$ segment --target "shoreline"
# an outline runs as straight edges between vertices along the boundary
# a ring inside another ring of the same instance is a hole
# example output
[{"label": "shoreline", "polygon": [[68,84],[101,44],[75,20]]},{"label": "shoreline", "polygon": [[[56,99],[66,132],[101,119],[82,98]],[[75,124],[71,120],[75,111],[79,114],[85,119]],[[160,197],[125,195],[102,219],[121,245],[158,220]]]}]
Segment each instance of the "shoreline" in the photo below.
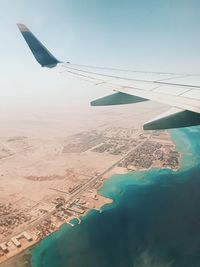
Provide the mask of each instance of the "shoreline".
[{"label": "shoreline", "polygon": [[[41,239],[35,240],[31,243],[29,243],[25,248],[24,246],[21,250],[14,254],[9,256],[9,258],[7,258],[0,262],[0,267],[17,267],[19,266],[15,263],[22,260],[20,259],[23,258],[24,254],[30,254],[28,258],[29,260],[29,265],[24,265],[27,267],[32,267],[31,262],[31,250],[35,247],[41,242],[50,236],[51,236],[59,232],[62,228],[63,227],[75,227],[76,223],[74,224],[71,222],[74,220],[80,220],[77,224],[79,224],[82,222],[82,218],[85,218],[89,214],[94,211],[98,211],[99,213],[103,212],[102,208],[113,206],[114,206],[116,201],[115,200],[111,198],[105,197],[103,193],[99,193],[97,194],[111,200],[111,202],[102,204],[103,205],[98,208],[100,209],[94,209],[92,208],[87,211],[83,216],[71,218],[72,219],[68,222],[62,222],[53,232]],[[152,169],[146,170],[145,169],[136,171],[131,171],[123,172],[124,176],[125,175],[129,173],[142,173],[151,170],[155,169],[153,167]],[[104,180],[104,182],[111,178],[113,176],[119,175],[121,174],[114,172],[111,177]],[[103,182],[101,188],[98,189],[98,192],[102,190],[104,186]]]},{"label": "shoreline", "polygon": [[[103,188],[104,187],[104,183],[102,183],[102,185],[98,190],[98,196],[101,196],[106,198],[107,199],[112,200],[108,203],[105,203],[100,206],[99,209],[96,209],[92,208],[88,210],[87,211],[84,215],[77,218],[78,217],[74,217],[68,222],[62,222],[53,232],[41,239],[35,240],[31,243],[30,243],[25,247],[24,247],[14,255],[10,256],[4,260],[0,262],[0,267],[15,267],[19,266],[14,264],[16,263],[15,259],[23,257],[23,255],[28,253],[30,257],[29,260],[29,264],[31,263],[31,250],[35,247],[41,242],[50,236],[55,234],[60,231],[62,227],[66,227],[67,226],[71,227],[75,227],[76,225],[81,223],[83,218],[85,218],[89,214],[94,211],[99,211],[97,212],[101,213],[104,211],[101,209],[111,205],[113,207],[115,204],[115,200],[112,198],[105,197],[103,193],[99,193]],[[131,174],[136,173],[141,173],[151,171],[154,169],[156,170],[156,168],[151,168],[149,169],[142,169],[135,171],[124,171],[121,173],[117,172],[113,172],[113,173],[110,177],[106,177],[103,182],[105,182],[110,179],[114,176],[121,175],[119,174],[125,175],[129,173]],[[165,170],[170,170],[175,171],[175,172],[179,170],[179,167],[177,170],[173,170],[169,168],[165,168]],[[75,219],[80,221],[77,223],[72,223]],[[25,265],[25,266],[30,267],[32,267],[32,265]],[[161,169],[164,170],[164,168]]]},{"label": "shoreline", "polygon": [[[55,233],[60,231],[62,227],[67,226],[71,227],[75,227],[77,225],[72,223],[72,221],[76,219],[79,220],[78,224],[80,224],[82,219],[83,218],[93,211],[98,211],[103,213],[102,208],[106,206],[115,205],[115,200],[111,198],[104,196],[104,194],[99,193],[103,188],[104,187],[104,183],[110,179],[114,176],[121,175],[125,175],[129,173],[141,173],[150,171],[154,169],[157,170],[161,170],[153,167],[148,169],[143,168],[133,171],[127,170],[124,168],[120,168],[121,170],[120,172],[115,170],[110,171],[110,173],[105,175],[103,178],[103,182],[97,192],[98,196],[101,196],[105,198],[110,201],[107,203],[103,203],[98,209],[92,208],[87,210],[82,216],[78,217],[73,217],[68,221],[63,222],[56,226],[56,229],[51,233],[43,238],[35,240],[31,243],[30,243],[25,247],[24,247],[19,251],[15,254],[10,256],[2,261],[0,261],[0,266],[4,267],[11,266],[8,264],[12,264],[14,259],[15,258],[23,256],[23,254],[32,250],[38,244],[51,235],[55,234]],[[178,168],[174,170],[170,168],[161,168],[162,170],[166,169],[167,170],[171,170],[175,172],[179,170],[181,166],[178,167]],[[31,265],[27,265],[29,266],[31,267]]]},{"label": "shoreline", "polygon": [[[97,211],[100,213],[102,212],[102,207],[109,205],[113,203],[113,200],[110,198],[102,196],[104,195],[98,194],[97,197],[99,197],[105,200],[106,201],[102,201],[103,203],[94,208],[90,208],[85,211],[84,214],[80,215],[79,217],[77,216],[69,217],[67,220],[58,222],[56,225],[56,227],[52,232],[45,236],[41,238],[32,240],[32,241],[28,243],[26,241],[26,245],[23,244],[19,249],[18,247],[18,251],[16,251],[7,258],[6,257],[1,260],[0,262],[0,266],[10,266],[9,264],[11,263],[12,265],[13,259],[14,259],[23,255],[26,251],[30,251],[41,242],[45,239],[54,234],[60,231],[62,227],[66,227],[66,226],[70,227],[74,227],[82,222],[82,218],[86,217],[89,213],[96,210]],[[75,223],[74,224],[74,220],[76,220],[79,222]],[[103,182],[102,184],[101,188],[103,186]],[[99,187],[98,192],[100,189]]]}]

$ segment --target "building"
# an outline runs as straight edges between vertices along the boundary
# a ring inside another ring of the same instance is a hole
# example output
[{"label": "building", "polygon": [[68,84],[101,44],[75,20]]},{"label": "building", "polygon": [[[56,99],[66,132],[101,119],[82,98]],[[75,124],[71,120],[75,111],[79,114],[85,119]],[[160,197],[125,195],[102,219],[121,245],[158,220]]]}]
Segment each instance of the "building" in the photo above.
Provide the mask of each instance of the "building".
[{"label": "building", "polygon": [[12,237],[11,239],[15,246],[17,247],[21,247],[21,243],[18,241],[17,237]]},{"label": "building", "polygon": [[32,237],[26,232],[23,232],[22,234],[29,242],[32,241]]},{"label": "building", "polygon": [[8,248],[6,244],[6,242],[0,244],[0,248],[4,253],[8,253]]}]

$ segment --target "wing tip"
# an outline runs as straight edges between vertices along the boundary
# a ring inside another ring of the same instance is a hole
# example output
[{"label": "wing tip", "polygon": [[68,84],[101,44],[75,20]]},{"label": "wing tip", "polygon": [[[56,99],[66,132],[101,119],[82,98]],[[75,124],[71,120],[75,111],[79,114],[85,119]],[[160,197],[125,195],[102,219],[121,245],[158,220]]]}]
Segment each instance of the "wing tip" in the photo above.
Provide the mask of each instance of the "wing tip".
[{"label": "wing tip", "polygon": [[29,30],[26,26],[25,24],[21,23],[17,23],[17,27],[19,28],[20,32],[29,32]]}]

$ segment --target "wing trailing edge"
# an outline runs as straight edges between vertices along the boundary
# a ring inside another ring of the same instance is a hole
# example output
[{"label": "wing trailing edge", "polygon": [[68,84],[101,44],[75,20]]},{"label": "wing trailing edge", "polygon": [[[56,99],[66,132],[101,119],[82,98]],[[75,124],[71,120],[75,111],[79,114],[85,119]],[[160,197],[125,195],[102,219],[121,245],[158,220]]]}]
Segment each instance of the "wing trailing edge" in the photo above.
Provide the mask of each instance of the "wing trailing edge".
[{"label": "wing trailing edge", "polygon": [[43,67],[53,68],[54,67],[59,63],[61,63],[61,61],[60,61],[53,56],[48,50],[33,34],[24,24],[17,24],[18,27],[21,33],[30,49],[35,58],[39,64]]}]

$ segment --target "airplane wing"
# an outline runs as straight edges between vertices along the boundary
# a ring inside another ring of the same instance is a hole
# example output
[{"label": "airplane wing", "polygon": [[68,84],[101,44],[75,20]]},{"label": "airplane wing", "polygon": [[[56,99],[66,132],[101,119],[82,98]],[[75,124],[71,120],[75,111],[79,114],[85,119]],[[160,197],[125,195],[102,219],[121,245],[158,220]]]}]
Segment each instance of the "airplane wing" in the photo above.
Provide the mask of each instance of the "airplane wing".
[{"label": "airplane wing", "polygon": [[[192,78],[190,77],[193,75],[180,73],[179,74],[159,72],[150,72],[138,71],[122,70],[111,68],[107,68],[91,66],[80,65],[62,62],[55,58],[35,36],[31,32],[24,24],[17,24],[24,38],[35,58],[42,67],[47,67],[51,68],[56,66],[60,62],[62,69],[62,71],[94,83],[95,85],[108,87],[115,91],[114,93],[91,102],[91,106],[96,106],[117,105],[135,103],[151,100],[172,106],[172,109],[158,117],[155,118],[150,121],[145,123],[143,127],[145,130],[166,129],[192,126],[196,125],[200,125],[200,85],[195,85],[191,83],[187,83],[173,82],[175,80],[186,77]],[[152,78],[148,79],[141,78],[141,73],[144,77],[147,73]],[[156,75],[160,77],[156,79],[152,77]],[[122,74],[129,72],[129,76]],[[116,75],[116,70],[119,74]]]}]

